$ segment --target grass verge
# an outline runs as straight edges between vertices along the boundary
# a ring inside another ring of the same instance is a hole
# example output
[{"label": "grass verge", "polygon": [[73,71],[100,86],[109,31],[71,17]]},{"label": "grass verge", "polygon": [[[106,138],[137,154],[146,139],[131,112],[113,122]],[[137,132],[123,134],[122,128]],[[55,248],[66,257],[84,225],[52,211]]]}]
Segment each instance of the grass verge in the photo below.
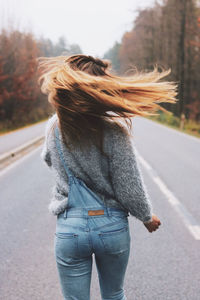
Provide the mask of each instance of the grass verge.
[{"label": "grass verge", "polygon": [[158,115],[156,116],[149,116],[146,118],[160,123],[167,126],[175,129],[181,132],[200,138],[200,123],[190,119],[185,119],[183,129],[180,128],[181,121],[179,117],[165,113],[161,111],[160,111]]}]

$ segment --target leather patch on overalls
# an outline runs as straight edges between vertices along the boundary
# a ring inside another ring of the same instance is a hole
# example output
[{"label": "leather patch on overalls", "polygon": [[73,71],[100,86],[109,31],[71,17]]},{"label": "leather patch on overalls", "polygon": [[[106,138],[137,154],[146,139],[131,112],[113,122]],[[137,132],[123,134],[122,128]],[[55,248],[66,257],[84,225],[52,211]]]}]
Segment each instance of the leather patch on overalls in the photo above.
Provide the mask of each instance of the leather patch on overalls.
[{"label": "leather patch on overalls", "polygon": [[89,210],[88,213],[88,215],[92,216],[95,215],[104,215],[104,210]]}]

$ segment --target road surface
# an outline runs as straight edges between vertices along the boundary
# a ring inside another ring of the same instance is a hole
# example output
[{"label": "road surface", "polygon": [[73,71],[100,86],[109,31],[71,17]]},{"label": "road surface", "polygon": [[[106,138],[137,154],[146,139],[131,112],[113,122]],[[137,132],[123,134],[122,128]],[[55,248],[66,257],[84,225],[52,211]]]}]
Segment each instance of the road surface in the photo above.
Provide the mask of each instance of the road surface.
[{"label": "road surface", "polygon": [[[134,141],[137,151],[143,176],[151,198],[155,214],[159,216],[162,224],[157,232],[149,233],[142,223],[130,215],[129,220],[131,234],[131,251],[125,281],[125,289],[127,300],[196,300],[200,299],[200,242],[198,232],[200,221],[200,188],[199,184],[200,172],[200,141],[196,139],[148,120],[138,117],[133,121],[134,131]],[[56,218],[48,213],[47,208],[51,195],[51,190],[54,179],[50,169],[41,162],[39,155],[41,151],[41,146],[11,166],[0,175],[1,201],[0,217],[1,221],[0,252],[1,265],[0,270],[0,299],[7,300],[57,300],[62,299],[53,251],[53,242]],[[91,287],[91,300],[101,300],[95,263],[93,263],[93,271]]]},{"label": "road surface", "polygon": [[10,151],[16,148],[21,146],[27,142],[40,136],[44,133],[44,129],[46,122],[47,121],[43,121],[38,123],[37,124],[31,125],[22,129],[18,129],[12,132],[7,133],[2,135],[0,135],[0,155]]}]

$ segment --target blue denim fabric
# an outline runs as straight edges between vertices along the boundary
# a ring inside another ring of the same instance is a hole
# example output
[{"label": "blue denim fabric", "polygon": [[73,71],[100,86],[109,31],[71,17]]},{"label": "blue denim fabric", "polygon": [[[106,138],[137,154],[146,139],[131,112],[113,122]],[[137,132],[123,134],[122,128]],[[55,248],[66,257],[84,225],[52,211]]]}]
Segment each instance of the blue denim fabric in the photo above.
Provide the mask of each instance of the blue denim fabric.
[{"label": "blue denim fabric", "polygon": [[[54,250],[61,289],[65,300],[90,300],[90,289],[93,258],[93,253],[98,273],[101,294],[102,300],[126,300],[123,287],[125,275],[129,257],[131,240],[128,219],[129,213],[119,209],[105,206],[102,200],[90,189],[86,185],[82,180],[74,176],[65,163],[62,155],[60,146],[56,144],[69,179],[68,181],[69,185],[68,206],[63,213],[57,214],[56,230],[54,240]],[[101,210],[99,215],[90,215],[87,211],[94,211]]]}]

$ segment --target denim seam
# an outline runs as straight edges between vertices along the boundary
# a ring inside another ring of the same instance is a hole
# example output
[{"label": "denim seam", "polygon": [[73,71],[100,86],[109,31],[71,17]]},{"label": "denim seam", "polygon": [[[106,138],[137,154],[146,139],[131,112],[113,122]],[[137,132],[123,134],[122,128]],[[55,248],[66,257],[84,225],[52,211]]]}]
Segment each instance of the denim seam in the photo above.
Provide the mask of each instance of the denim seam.
[{"label": "denim seam", "polygon": [[124,227],[119,229],[113,230],[102,232],[99,233],[99,235],[104,236],[104,235],[107,236],[108,234],[108,236],[113,233],[116,234],[123,232],[129,231],[128,230],[128,226],[126,226]]},{"label": "denim seam", "polygon": [[[96,227],[93,229],[95,231],[103,229],[101,228],[109,227],[113,225],[119,224],[119,221],[114,222],[110,223],[109,223],[102,226]],[[127,224],[128,225],[126,221],[125,223],[122,224]]]}]

